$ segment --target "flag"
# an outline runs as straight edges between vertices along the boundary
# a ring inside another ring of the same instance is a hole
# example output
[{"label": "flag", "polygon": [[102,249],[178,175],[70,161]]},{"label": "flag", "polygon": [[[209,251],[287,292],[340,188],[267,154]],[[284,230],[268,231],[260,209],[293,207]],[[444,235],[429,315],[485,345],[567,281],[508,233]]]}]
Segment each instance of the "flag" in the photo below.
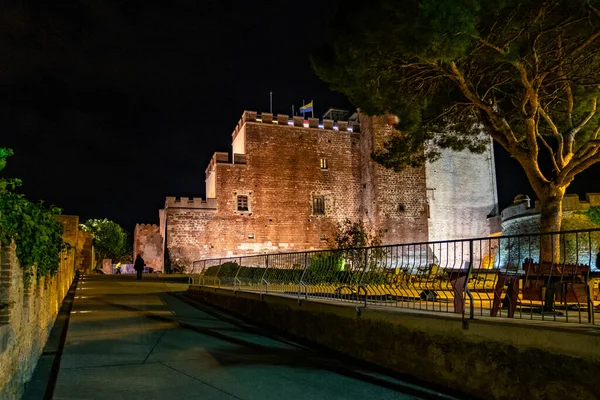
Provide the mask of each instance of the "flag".
[{"label": "flag", "polygon": [[313,101],[311,101],[311,102],[301,107],[300,107],[299,111],[303,113],[304,113],[308,112],[313,111]]}]

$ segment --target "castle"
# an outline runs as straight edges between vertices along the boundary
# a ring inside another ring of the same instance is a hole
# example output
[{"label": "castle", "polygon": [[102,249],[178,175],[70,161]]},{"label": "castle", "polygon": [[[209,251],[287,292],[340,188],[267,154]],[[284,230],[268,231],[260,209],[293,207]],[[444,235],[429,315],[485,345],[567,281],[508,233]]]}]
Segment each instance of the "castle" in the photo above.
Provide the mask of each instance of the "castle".
[{"label": "castle", "polygon": [[148,245],[152,249],[154,269],[162,270],[160,260],[164,255],[155,253],[159,243],[167,252],[172,266],[191,266],[194,260],[241,255],[325,249],[338,223],[347,219],[364,222],[366,226],[381,231],[383,244],[390,244],[489,236],[496,228],[490,226],[489,216],[498,214],[494,164],[491,140],[486,152],[482,154],[444,150],[438,161],[397,173],[373,162],[370,155],[391,137],[393,130],[386,117],[371,117],[356,112],[346,121],[279,115],[246,111],[233,131],[231,154],[215,152],[206,170],[206,199],[166,197],[165,208],[159,211],[160,225],[137,225],[135,233],[135,252],[143,254]]}]

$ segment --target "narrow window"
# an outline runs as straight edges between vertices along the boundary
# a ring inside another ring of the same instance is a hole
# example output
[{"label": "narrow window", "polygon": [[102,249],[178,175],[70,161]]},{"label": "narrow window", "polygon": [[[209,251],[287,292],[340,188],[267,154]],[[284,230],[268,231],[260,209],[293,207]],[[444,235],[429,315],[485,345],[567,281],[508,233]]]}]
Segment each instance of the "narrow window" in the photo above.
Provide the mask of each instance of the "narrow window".
[{"label": "narrow window", "polygon": [[313,198],[313,214],[325,214],[325,200],[323,196],[317,196]]},{"label": "narrow window", "polygon": [[254,233],[249,233],[248,235],[248,239],[254,239]]},{"label": "narrow window", "polygon": [[327,236],[323,234],[320,235],[320,239],[321,241],[325,241],[327,240]]},{"label": "narrow window", "polygon": [[247,211],[249,210],[248,205],[248,196],[242,195],[238,195],[237,198],[237,211]]},{"label": "narrow window", "polygon": [[399,204],[398,207],[398,211],[400,212],[404,212],[406,209],[404,204]]},{"label": "narrow window", "polygon": [[328,165],[327,160],[326,158],[321,158],[320,161],[320,165],[321,169],[328,169]]}]

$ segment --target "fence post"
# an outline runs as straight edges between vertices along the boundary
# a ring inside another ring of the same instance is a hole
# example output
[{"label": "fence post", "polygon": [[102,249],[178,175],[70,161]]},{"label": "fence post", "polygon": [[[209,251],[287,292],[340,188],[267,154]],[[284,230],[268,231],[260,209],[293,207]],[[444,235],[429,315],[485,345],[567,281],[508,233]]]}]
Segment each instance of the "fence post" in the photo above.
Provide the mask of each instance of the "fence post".
[{"label": "fence post", "polygon": [[[474,248],[473,244],[474,240],[470,238],[469,243],[469,259],[464,286],[464,292],[469,296],[470,302],[470,319],[474,319],[474,303],[472,294],[469,290],[468,285],[471,275],[473,268],[473,254]],[[465,319],[464,313],[466,302],[466,298],[463,297],[463,322]]]},{"label": "fence post", "polygon": [[[364,252],[365,250],[364,265],[363,270],[361,275],[360,276],[357,286],[357,303],[360,302],[360,290],[362,287],[362,282],[363,278],[366,273],[368,266],[368,255],[369,249],[365,247]],[[364,305],[365,309],[367,306],[367,291],[368,290],[364,289],[365,294]]]},{"label": "fence post", "polygon": [[220,287],[220,282],[219,273],[222,268],[222,261],[219,257],[219,269],[218,269],[216,274],[215,275],[216,280],[217,284],[217,287]]},{"label": "fence post", "polygon": [[[308,253],[305,252],[304,255],[305,260],[304,261],[304,268],[299,280],[298,297],[298,301],[300,301],[300,291],[302,286],[306,286],[303,281],[303,279],[307,271],[309,266],[308,261]],[[307,288],[305,291],[305,299],[307,299]]]},{"label": "fence post", "polygon": [[265,293],[269,292],[268,291],[268,281],[265,280],[265,277],[269,267],[269,255],[266,255],[265,264],[265,271],[261,279],[261,286],[264,282],[265,286]]},{"label": "fence post", "polygon": [[239,281],[238,277],[239,273],[240,272],[242,268],[241,263],[241,256],[240,258],[240,263],[238,264],[238,268],[234,277],[233,284],[235,290],[236,284],[236,282],[240,282],[239,287],[241,291],[241,281]]}]

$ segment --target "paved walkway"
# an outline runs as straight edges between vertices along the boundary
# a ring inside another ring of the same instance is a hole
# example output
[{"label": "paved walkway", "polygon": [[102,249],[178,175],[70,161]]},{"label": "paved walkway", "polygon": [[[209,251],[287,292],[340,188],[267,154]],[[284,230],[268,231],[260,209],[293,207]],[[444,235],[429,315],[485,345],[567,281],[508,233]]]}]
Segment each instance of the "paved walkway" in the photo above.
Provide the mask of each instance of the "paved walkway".
[{"label": "paved walkway", "polygon": [[76,293],[54,393],[54,399],[279,399],[353,399],[370,400],[429,398],[447,398],[432,392],[427,392],[403,382],[333,358],[263,331],[205,305],[191,306],[176,293],[187,289],[187,285],[155,278],[137,282],[130,276],[87,276],[80,280]]}]

